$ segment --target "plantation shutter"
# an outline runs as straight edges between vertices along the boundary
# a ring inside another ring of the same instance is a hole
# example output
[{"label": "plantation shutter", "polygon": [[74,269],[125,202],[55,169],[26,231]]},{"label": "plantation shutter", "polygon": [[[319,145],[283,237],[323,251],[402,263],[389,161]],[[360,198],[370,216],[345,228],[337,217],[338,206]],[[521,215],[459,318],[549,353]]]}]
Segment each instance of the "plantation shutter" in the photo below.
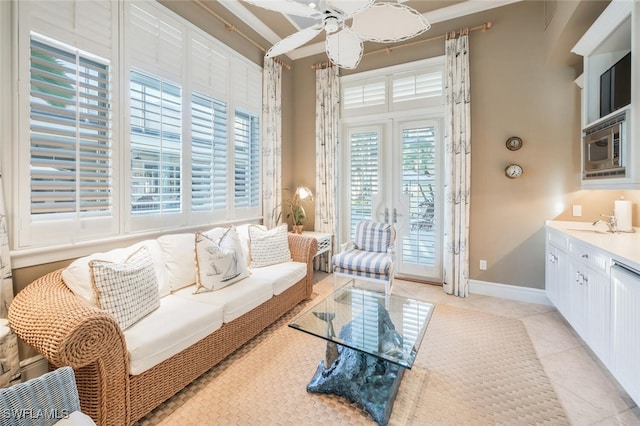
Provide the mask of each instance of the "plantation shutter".
[{"label": "plantation shutter", "polygon": [[127,39],[127,44],[130,50],[130,63],[132,67],[147,71],[176,82],[180,82],[182,74],[182,53],[184,49],[182,27],[177,20],[162,12],[158,8],[142,2],[129,3],[130,11],[130,33]]},{"label": "plantation shutter", "polygon": [[192,172],[192,211],[211,211],[226,209],[228,160],[227,156],[227,109],[225,103],[195,92],[192,96],[192,158],[191,162]]},{"label": "plantation shutter", "polygon": [[440,70],[435,72],[429,72],[413,73],[409,75],[393,76],[393,81],[392,88],[393,92],[392,99],[394,103],[399,102],[413,100],[424,99],[443,95],[443,76]]},{"label": "plantation shutter", "polygon": [[85,57],[79,52],[56,47],[31,39],[30,79],[31,83],[30,121],[31,187],[31,214],[39,214],[71,212],[99,212],[104,215],[111,213],[111,127],[109,65]]},{"label": "plantation shutter", "polygon": [[257,116],[252,114],[237,110],[235,114],[234,141],[234,152],[235,180],[234,179],[235,208],[259,207],[259,202],[260,185],[259,172],[259,121]]},{"label": "plantation shutter", "polygon": [[231,74],[233,77],[231,82],[232,98],[235,105],[257,114],[262,110],[262,70],[254,64],[248,62],[237,57],[232,57],[231,64]]},{"label": "plantation shutter", "polygon": [[372,81],[368,81],[358,85],[345,86],[343,90],[343,108],[346,110],[356,108],[376,106],[381,105],[385,105],[386,101],[386,87],[384,79],[379,79]]},{"label": "plantation shutter", "polygon": [[192,87],[197,91],[218,99],[226,99],[228,88],[229,60],[229,55],[224,48],[213,42],[205,39],[197,34],[193,34],[192,39],[190,61],[191,62],[190,71]]},{"label": "plantation shutter", "polygon": [[378,193],[378,153],[379,133],[376,131],[364,131],[360,132],[355,132],[350,135],[350,151],[351,155],[350,170],[350,189],[351,193],[350,200],[350,235],[354,236],[357,223],[362,220],[368,220],[372,218],[372,194]]},{"label": "plantation shutter", "polygon": [[[27,6],[29,11],[30,23],[30,29],[39,33],[86,51],[109,59],[117,41],[118,9],[118,2],[107,0],[96,0],[92,1],[80,0],[50,0],[33,2]],[[26,2],[20,2],[19,7],[24,7]]]},{"label": "plantation shutter", "polygon": [[[402,167],[402,188],[409,201],[409,225],[412,231],[432,231],[435,225],[436,178],[437,174],[436,135],[434,127],[416,127],[414,128],[405,128],[402,133],[403,162]],[[402,240],[403,248],[403,261],[409,263],[434,266],[436,261],[435,253],[427,250],[416,251],[414,247],[434,247],[436,243],[435,238],[439,235],[434,232],[408,232]]]}]

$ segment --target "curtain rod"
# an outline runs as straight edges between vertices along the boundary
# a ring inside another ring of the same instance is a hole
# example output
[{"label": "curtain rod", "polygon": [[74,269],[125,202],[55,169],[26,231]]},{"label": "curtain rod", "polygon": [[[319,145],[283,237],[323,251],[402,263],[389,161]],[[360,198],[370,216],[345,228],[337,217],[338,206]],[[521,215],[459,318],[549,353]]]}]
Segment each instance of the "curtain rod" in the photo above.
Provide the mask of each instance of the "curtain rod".
[{"label": "curtain rod", "polygon": [[[234,31],[247,41],[256,47],[264,53],[268,50],[266,49],[252,39],[241,31],[236,28],[233,24],[226,20],[217,13],[212,10],[200,0],[194,0],[196,4],[197,4],[207,11],[210,14],[222,22],[225,26],[228,31]],[[291,66],[277,58],[275,58],[275,62],[281,65],[284,69],[290,70]]]},{"label": "curtain rod", "polygon": [[[379,53],[385,53],[390,54],[393,50],[411,46],[418,44],[437,40],[444,39],[449,35],[453,33],[457,34],[459,37],[465,30],[469,32],[479,30],[485,32],[489,30],[493,27],[492,21],[488,21],[483,24],[474,27],[451,32],[428,38],[405,43],[392,47],[388,47],[364,53],[362,57]],[[332,65],[331,62],[322,62],[311,66],[312,69],[321,69]]]}]

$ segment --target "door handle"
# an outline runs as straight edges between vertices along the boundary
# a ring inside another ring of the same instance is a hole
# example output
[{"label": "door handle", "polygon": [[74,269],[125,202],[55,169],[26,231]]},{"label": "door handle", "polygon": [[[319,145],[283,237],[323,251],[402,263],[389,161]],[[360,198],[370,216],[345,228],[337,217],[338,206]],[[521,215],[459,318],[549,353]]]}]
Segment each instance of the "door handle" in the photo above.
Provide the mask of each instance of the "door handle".
[{"label": "door handle", "polygon": [[387,208],[385,208],[384,218],[384,222],[387,223],[389,223],[389,209]]},{"label": "door handle", "polygon": [[397,209],[395,208],[393,208],[393,223],[396,224],[397,222]]}]

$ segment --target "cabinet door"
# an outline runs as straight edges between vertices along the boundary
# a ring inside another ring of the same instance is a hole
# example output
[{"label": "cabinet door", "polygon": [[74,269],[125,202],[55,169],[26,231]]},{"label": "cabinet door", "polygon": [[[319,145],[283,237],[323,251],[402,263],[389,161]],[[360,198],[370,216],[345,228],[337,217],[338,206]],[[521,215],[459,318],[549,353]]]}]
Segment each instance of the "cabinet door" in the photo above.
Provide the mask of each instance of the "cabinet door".
[{"label": "cabinet door", "polygon": [[576,262],[575,259],[572,259],[569,266],[569,279],[567,280],[569,289],[569,313],[565,317],[577,333],[586,341],[588,341],[587,333],[588,327],[589,308],[588,297],[588,282],[589,278],[588,269],[586,265],[580,262]]},{"label": "cabinet door", "polygon": [[550,244],[547,244],[545,274],[545,291],[548,299],[557,307],[558,303],[559,270],[560,266],[558,262],[559,260],[557,253],[559,252],[558,248]]},{"label": "cabinet door", "polygon": [[638,365],[640,358],[640,277],[614,265],[611,269],[611,280],[613,295],[612,313],[613,347],[613,373],[616,378],[634,400],[636,403],[640,403],[640,369]]},{"label": "cabinet door", "polygon": [[611,294],[610,279],[608,275],[603,272],[593,269],[589,269],[587,280],[588,304],[588,311],[587,342],[590,347],[605,365],[610,365],[610,360],[612,343],[611,322]]}]

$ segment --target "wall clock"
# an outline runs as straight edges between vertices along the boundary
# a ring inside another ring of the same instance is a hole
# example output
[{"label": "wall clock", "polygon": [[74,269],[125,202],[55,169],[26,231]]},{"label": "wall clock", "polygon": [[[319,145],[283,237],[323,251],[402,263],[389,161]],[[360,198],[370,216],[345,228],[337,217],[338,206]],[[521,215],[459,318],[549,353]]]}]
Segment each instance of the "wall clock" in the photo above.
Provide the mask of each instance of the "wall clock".
[{"label": "wall clock", "polygon": [[522,175],[523,174],[523,170],[521,166],[516,164],[509,164],[505,169],[505,175],[510,178],[514,179]]},{"label": "wall clock", "polygon": [[516,136],[511,136],[513,137],[508,138],[506,142],[506,146],[508,150],[514,151],[518,150],[522,147],[523,143],[522,139]]}]

